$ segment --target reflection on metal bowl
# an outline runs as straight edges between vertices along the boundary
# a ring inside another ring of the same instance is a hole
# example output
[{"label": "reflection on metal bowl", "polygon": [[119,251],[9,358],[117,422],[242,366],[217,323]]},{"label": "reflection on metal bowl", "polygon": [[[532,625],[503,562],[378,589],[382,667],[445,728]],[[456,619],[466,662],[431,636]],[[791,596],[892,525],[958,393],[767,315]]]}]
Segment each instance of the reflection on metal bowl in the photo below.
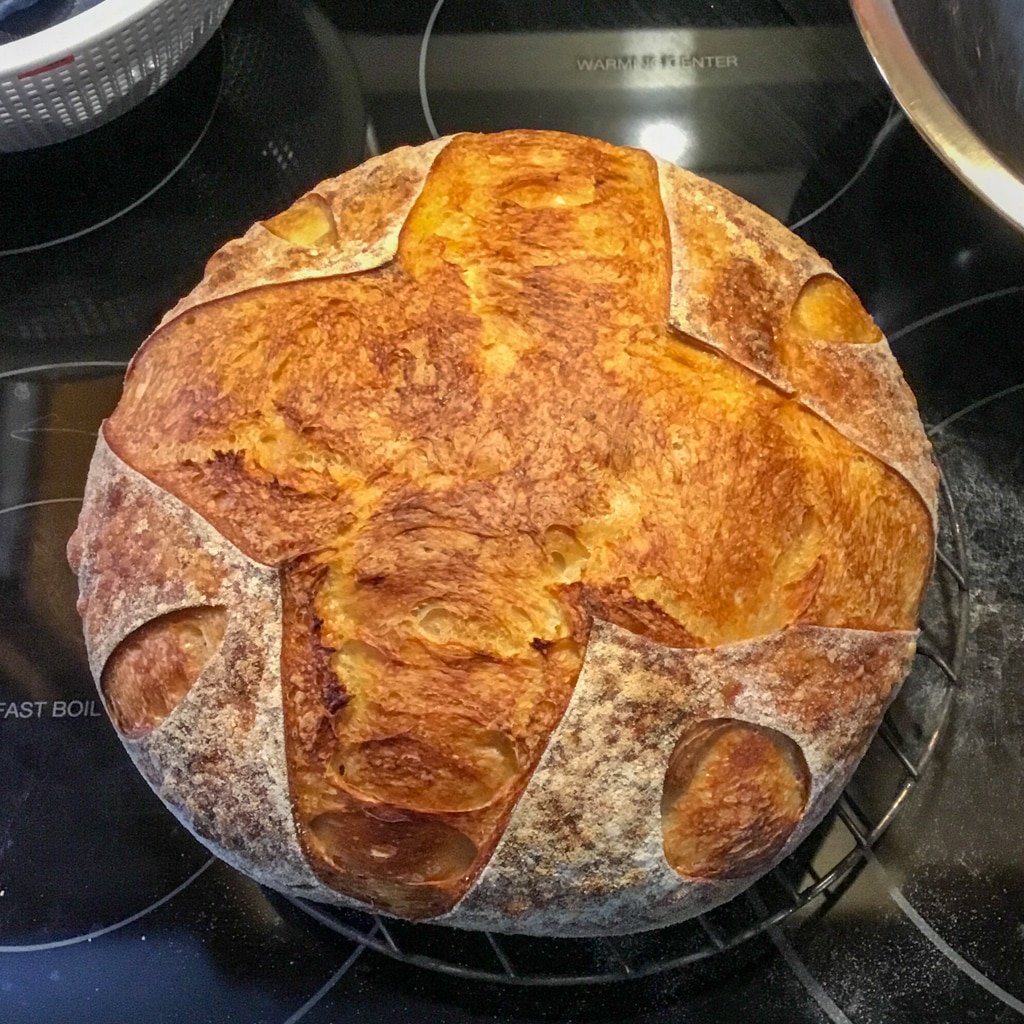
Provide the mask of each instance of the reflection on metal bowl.
[{"label": "reflection on metal bowl", "polygon": [[865,40],[886,80],[916,127],[955,173],[1018,228],[1024,231],[1024,86],[1020,83],[1024,61],[1024,8],[1014,0],[877,0],[852,0],[852,5]]}]

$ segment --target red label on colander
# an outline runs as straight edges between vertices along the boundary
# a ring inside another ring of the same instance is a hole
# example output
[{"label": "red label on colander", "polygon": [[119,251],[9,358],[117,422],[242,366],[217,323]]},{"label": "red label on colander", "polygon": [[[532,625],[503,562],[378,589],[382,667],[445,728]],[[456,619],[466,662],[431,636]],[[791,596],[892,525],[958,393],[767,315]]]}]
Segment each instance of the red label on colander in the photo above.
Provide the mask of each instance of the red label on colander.
[{"label": "red label on colander", "polygon": [[74,54],[69,54],[64,57],[36,68],[23,71],[16,76],[18,80],[24,79],[71,64],[75,59]]}]

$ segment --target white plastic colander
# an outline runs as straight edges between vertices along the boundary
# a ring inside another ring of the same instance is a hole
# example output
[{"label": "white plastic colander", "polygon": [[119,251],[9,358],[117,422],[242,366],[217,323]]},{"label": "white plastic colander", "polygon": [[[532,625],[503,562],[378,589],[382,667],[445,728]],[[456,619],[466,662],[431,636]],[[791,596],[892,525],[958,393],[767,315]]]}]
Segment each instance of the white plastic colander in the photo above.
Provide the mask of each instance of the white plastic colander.
[{"label": "white plastic colander", "polygon": [[12,152],[51,144],[79,135],[127,111],[160,88],[194,56],[220,24],[232,0],[103,0],[97,5],[51,28],[0,46],[0,152]]}]

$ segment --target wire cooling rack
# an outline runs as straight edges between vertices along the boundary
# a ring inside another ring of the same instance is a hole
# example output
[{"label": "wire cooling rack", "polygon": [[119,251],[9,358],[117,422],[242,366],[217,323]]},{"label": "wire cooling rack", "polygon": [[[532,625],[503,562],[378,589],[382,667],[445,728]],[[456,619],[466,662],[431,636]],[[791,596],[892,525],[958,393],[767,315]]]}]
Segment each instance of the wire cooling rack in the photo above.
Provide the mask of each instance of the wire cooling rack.
[{"label": "wire cooling rack", "polygon": [[344,937],[402,962],[464,978],[521,985],[560,986],[616,982],[677,968],[734,948],[804,908],[836,898],[898,814],[931,760],[940,738],[962,670],[968,634],[970,585],[963,525],[946,480],[941,481],[942,508],[936,570],[922,608],[921,631],[914,667],[888,712],[856,774],[831,813],[790,856],[743,895],[695,919],[651,932],[605,938],[561,939],[510,936],[387,920],[378,915],[339,909],[301,899],[289,900],[311,918]]}]

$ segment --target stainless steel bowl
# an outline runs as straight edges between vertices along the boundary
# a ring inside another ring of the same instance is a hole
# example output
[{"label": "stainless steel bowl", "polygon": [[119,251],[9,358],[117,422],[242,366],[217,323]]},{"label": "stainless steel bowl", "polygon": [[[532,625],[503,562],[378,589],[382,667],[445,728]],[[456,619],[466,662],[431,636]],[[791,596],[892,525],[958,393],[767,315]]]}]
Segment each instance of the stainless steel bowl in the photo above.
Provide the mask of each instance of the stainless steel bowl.
[{"label": "stainless steel bowl", "polygon": [[1019,0],[850,0],[862,34],[885,79],[915,126],[943,159],[975,192],[1024,232],[1024,4]]}]

